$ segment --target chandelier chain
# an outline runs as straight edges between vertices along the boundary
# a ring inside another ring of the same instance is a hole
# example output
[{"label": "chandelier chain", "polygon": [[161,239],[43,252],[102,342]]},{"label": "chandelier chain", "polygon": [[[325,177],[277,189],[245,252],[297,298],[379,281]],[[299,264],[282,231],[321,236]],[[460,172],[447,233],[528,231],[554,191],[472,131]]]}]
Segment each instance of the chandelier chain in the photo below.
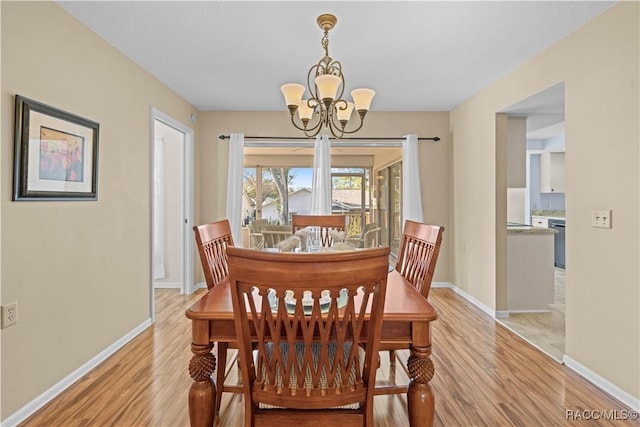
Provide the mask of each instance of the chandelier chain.
[{"label": "chandelier chain", "polygon": [[325,30],[324,33],[324,35],[321,41],[321,44],[325,52],[325,57],[329,57],[328,49],[329,45],[329,30]]}]

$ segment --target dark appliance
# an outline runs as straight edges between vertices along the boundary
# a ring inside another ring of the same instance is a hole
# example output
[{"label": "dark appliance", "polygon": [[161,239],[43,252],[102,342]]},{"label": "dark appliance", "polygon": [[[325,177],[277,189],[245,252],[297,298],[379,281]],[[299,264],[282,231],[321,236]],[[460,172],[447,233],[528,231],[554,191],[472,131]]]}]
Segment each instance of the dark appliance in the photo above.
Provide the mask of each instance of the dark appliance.
[{"label": "dark appliance", "polygon": [[554,263],[556,267],[565,268],[565,220],[549,219],[548,224],[549,228],[555,229],[557,231],[554,235]]}]

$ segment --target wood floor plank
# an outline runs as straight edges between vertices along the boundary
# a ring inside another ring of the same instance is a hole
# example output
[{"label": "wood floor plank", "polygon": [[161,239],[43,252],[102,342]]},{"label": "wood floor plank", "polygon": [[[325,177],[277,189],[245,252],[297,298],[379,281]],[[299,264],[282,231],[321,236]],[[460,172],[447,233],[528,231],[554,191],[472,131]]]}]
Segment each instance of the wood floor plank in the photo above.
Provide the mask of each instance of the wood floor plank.
[{"label": "wood floor plank", "polygon": [[[622,420],[575,421],[567,419],[566,410],[630,410],[622,404],[601,391],[574,372],[533,347],[449,289],[439,288],[431,290],[430,299],[440,317],[433,325],[433,356],[435,375],[431,383],[436,397],[435,425],[447,427],[485,426],[639,426],[638,421]],[[184,427],[189,426],[187,396],[191,382],[187,368],[190,357],[190,323],[184,316],[184,309],[202,295],[202,290],[191,296],[180,295],[177,290],[161,289],[156,291],[156,323],[24,422],[20,427],[77,427],[116,426]],[[375,426],[398,427],[407,425],[406,397],[402,395],[375,396]],[[224,392],[220,414],[216,419],[216,427],[241,426],[243,421],[243,396]],[[408,379],[399,365],[394,370],[389,364],[387,355],[382,352],[378,383],[393,381],[403,384]],[[399,351],[397,363],[406,363],[409,351]],[[229,366],[229,381],[237,381],[237,368]]]}]

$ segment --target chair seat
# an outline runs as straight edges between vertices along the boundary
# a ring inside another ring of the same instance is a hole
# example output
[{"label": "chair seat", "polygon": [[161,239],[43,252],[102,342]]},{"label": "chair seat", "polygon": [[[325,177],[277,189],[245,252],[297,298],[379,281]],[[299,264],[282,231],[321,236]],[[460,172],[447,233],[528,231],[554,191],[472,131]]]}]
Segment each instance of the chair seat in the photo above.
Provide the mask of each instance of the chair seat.
[{"label": "chair seat", "polygon": [[[343,386],[353,386],[355,383],[357,366],[353,366],[346,383],[343,383],[339,370],[336,376],[336,384],[343,384]],[[317,369],[321,347],[321,343],[317,342],[312,342],[311,347],[312,357],[314,365],[314,369]],[[299,342],[295,344],[296,357],[301,365],[304,357],[304,342]],[[289,352],[289,342],[279,342],[280,352],[283,356],[283,363],[286,364]],[[337,343],[333,342],[328,344],[328,352],[330,363],[333,364],[337,350]],[[308,389],[312,387],[311,370],[312,369],[308,368],[305,375],[305,388]],[[328,390],[328,384],[325,371],[323,370],[320,375],[320,383],[323,390]],[[276,372],[275,383],[276,388],[282,388],[283,381],[281,372],[279,368]],[[335,407],[331,409],[359,409],[361,405],[357,402],[351,404]],[[293,370],[290,375],[291,389],[296,391],[297,387],[297,378],[296,374]],[[266,368],[262,368],[262,382],[264,387],[270,386]],[[284,407],[270,405],[263,402],[259,402],[259,409],[281,409]],[[274,343],[270,342],[266,344],[267,355],[271,361],[274,348]],[[364,363],[365,351],[360,347],[358,347],[360,364]],[[343,347],[343,351],[345,355],[350,353],[352,345],[346,342]],[[257,367],[257,351],[254,351],[254,362]]]}]

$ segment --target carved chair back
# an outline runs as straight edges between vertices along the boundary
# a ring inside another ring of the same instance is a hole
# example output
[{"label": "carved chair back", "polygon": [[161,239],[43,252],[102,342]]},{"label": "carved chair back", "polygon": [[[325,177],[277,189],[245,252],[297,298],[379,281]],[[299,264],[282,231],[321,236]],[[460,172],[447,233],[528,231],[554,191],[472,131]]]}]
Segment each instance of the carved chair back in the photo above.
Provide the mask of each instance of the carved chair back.
[{"label": "carved chair back", "polygon": [[444,227],[425,224],[406,219],[400,245],[400,249],[395,268],[407,280],[426,298],[428,297],[440,249]]},{"label": "carved chair back", "polygon": [[228,247],[234,245],[230,227],[228,219],[218,221],[193,227],[198,250],[208,290],[212,288],[228,276],[227,256],[226,251]]},{"label": "carved chair back", "polygon": [[[318,425],[342,424],[343,418],[357,415],[360,425],[372,425],[374,389],[388,269],[389,247],[353,252],[299,254],[261,252],[229,247],[229,278],[238,337],[239,357],[245,396],[245,426],[257,424],[274,425],[296,418],[304,420],[317,419]],[[324,415],[332,417],[319,422]]]},{"label": "carved chair back", "polygon": [[331,246],[333,240],[329,233],[329,230],[345,231],[346,227],[346,215],[304,215],[294,214],[291,221],[294,234],[305,227],[314,226],[320,227],[320,236],[323,248]]}]

